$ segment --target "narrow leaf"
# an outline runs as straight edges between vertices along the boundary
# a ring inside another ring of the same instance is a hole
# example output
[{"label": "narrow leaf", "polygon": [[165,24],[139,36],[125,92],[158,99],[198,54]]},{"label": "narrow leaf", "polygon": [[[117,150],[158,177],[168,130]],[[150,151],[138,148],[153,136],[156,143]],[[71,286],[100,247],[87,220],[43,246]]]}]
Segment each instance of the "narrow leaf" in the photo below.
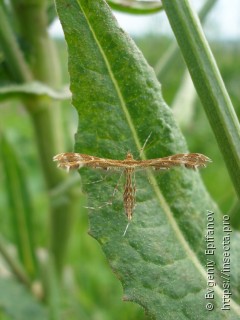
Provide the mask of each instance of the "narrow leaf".
[{"label": "narrow leaf", "polygon": [[163,0],[164,7],[184,58],[190,73],[197,92],[200,98],[219,146],[227,166],[229,173],[238,196],[240,197],[240,142],[240,127],[238,119],[224,84],[217,66],[198,19],[188,0]]},{"label": "narrow leaf", "polygon": [[[220,271],[222,267],[222,217],[216,205],[210,198],[201,180],[198,172],[189,171],[185,168],[173,169],[167,172],[154,174],[149,170],[145,173],[136,172],[137,194],[137,204],[132,221],[124,238],[123,232],[128,222],[124,214],[120,174],[110,172],[105,176],[98,170],[83,168],[81,170],[84,188],[88,195],[89,207],[90,233],[101,245],[113,270],[122,283],[124,291],[124,299],[139,303],[153,319],[225,319],[225,313],[221,311],[222,297],[222,283],[220,279]],[[119,28],[104,0],[57,0],[57,8],[64,30],[69,52],[69,68],[73,101],[79,116],[79,126],[76,138],[76,152],[114,159],[124,159],[127,151],[131,151],[135,158],[139,157],[141,149],[150,133],[151,137],[141,155],[143,159],[161,157],[177,153],[187,152],[186,143],[162,97],[161,88],[153,72],[131,39]],[[206,217],[210,212],[206,210],[214,210],[216,254],[210,258],[216,263],[216,281],[214,302],[215,310],[211,313],[206,311],[207,271],[205,266],[208,258],[204,253],[206,248],[205,238],[207,221]],[[239,286],[240,272],[237,267],[237,243],[240,234],[232,233],[231,263],[232,269],[231,278],[232,294],[231,309],[228,313],[229,319],[235,319],[240,316],[239,299]],[[112,197],[115,186],[119,191]],[[112,205],[103,205],[111,199]]]},{"label": "narrow leaf", "polygon": [[162,3],[159,1],[146,1],[130,0],[132,1],[124,0],[107,0],[108,4],[114,9],[120,11],[128,13],[137,14],[148,14],[157,12],[161,10],[162,10]]},{"label": "narrow leaf", "polygon": [[15,243],[18,250],[19,257],[29,276],[36,276],[36,259],[34,249],[33,222],[32,224],[33,206],[31,201],[31,197],[22,165],[11,145],[6,138],[2,135],[0,139],[1,160],[3,164],[3,169],[5,180],[6,195],[8,199],[11,216],[12,229],[14,233]]},{"label": "narrow leaf", "polygon": [[69,92],[68,88],[64,88],[60,91],[54,90],[56,89],[51,88],[45,84],[44,84],[40,82],[35,81],[26,83],[22,84],[18,84],[5,86],[0,87],[0,100],[2,100],[12,98],[22,98],[30,95],[43,96],[47,96],[54,99],[63,100],[69,99],[71,96],[70,92]]}]

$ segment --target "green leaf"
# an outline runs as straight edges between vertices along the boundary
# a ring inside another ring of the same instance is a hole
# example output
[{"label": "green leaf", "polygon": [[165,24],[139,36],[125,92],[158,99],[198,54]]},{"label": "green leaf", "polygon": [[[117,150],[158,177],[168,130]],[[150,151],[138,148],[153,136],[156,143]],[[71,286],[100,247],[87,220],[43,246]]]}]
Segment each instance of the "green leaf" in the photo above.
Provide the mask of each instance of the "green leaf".
[{"label": "green leaf", "polygon": [[16,281],[12,279],[8,278],[0,278],[0,307],[6,314],[10,316],[11,319],[16,320],[48,320],[46,309],[30,295],[25,288]]},{"label": "green leaf", "polygon": [[[153,174],[150,170],[145,173],[136,172],[137,194],[137,206],[126,236],[122,236],[127,223],[123,207],[121,182],[117,173],[108,173],[100,182],[102,174],[99,170],[81,169],[84,188],[88,195],[89,205],[94,208],[89,210],[90,233],[101,245],[113,270],[122,283],[124,291],[124,300],[133,301],[143,306],[148,314],[155,319],[226,319],[226,314],[221,310],[222,296],[220,272],[222,265],[222,217],[216,205],[211,199],[202,183],[199,173],[190,171],[184,168],[177,168],[164,173]],[[151,136],[142,155],[142,159],[161,157],[177,153],[187,152],[186,143],[173,118],[172,113],[163,100],[160,86],[153,71],[147,64],[144,58],[130,38],[119,28],[104,0],[57,0],[57,8],[68,45],[69,55],[69,69],[71,80],[71,90],[73,94],[73,103],[79,113],[79,126],[76,138],[76,152],[114,159],[124,159],[128,150],[137,158],[150,132]],[[239,257],[237,252],[239,237],[239,233],[232,233],[231,244],[231,287],[232,293],[231,310],[227,313],[228,319],[237,319],[240,315],[240,309],[237,303],[240,299],[239,290],[240,271],[237,265]],[[215,308],[213,312],[206,311],[207,274],[206,269],[207,258],[214,260],[216,264],[215,269],[214,303]],[[216,253],[210,257],[205,255],[206,243],[205,239],[208,209],[214,211]],[[112,201],[112,205],[104,206],[105,202],[109,201],[118,182],[118,191]]]},{"label": "green leaf", "polygon": [[2,100],[12,98],[22,98],[26,97],[30,95],[41,96],[46,96],[53,99],[64,100],[68,99],[72,96],[71,95],[68,89],[69,88],[64,88],[60,91],[58,91],[48,86],[47,85],[37,81],[32,81],[34,82],[30,82],[22,84],[8,85],[0,87],[0,100]]},{"label": "green leaf", "polygon": [[29,191],[28,182],[24,174],[24,169],[13,148],[6,138],[2,134],[0,137],[0,153],[5,180],[6,195],[8,199],[11,216],[12,229],[14,233],[14,238],[17,248],[19,257],[27,272],[30,277],[36,276],[37,263],[34,248],[34,244],[33,223],[32,219],[33,213],[33,206],[30,192]]}]

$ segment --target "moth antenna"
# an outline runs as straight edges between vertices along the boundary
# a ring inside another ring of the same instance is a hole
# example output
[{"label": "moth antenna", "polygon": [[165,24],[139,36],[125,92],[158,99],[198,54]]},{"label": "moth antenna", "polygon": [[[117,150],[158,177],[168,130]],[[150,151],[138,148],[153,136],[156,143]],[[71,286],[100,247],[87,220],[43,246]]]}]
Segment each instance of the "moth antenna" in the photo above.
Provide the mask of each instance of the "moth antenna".
[{"label": "moth antenna", "polygon": [[141,156],[147,143],[150,138],[152,134],[152,132],[150,132],[150,133],[144,143],[144,144],[141,149],[140,152],[139,156]]},{"label": "moth antenna", "polygon": [[130,220],[127,225],[123,234],[123,238],[125,236],[130,223]]}]

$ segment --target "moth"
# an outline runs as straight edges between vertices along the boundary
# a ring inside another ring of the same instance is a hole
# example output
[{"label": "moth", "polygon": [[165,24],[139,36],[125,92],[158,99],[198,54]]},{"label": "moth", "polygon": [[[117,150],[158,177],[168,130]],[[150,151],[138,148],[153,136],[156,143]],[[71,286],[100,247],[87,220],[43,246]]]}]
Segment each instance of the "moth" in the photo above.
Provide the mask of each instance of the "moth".
[{"label": "moth", "polygon": [[77,153],[61,153],[53,157],[53,161],[57,162],[59,167],[67,170],[78,169],[82,167],[99,168],[106,170],[117,169],[122,169],[125,179],[123,197],[124,210],[128,220],[128,224],[125,230],[124,235],[125,235],[128,226],[132,218],[136,202],[136,188],[134,176],[136,168],[137,169],[153,168],[155,170],[166,170],[172,168],[172,167],[183,166],[189,169],[195,170],[202,167],[206,167],[207,163],[212,160],[200,153],[177,154],[166,157],[147,160],[135,160],[130,152],[128,152],[124,160],[116,160],[104,158],[101,158],[89,155]]}]

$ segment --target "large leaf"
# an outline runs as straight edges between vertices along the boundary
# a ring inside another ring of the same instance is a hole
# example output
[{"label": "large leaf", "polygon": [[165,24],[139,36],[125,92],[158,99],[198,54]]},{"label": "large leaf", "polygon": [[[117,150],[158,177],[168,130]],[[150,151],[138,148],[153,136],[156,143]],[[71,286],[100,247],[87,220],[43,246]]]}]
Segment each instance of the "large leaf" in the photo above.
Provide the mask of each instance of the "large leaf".
[{"label": "large leaf", "polygon": [[[220,273],[222,266],[222,217],[216,205],[210,198],[201,180],[199,173],[190,171],[184,168],[178,168],[165,173],[154,174],[150,171],[136,174],[137,188],[137,205],[132,222],[125,237],[122,235],[127,223],[124,213],[120,185],[111,205],[103,207],[104,202],[109,200],[118,181],[117,173],[107,174],[101,182],[101,171],[86,169],[81,170],[85,190],[88,194],[90,206],[96,208],[89,211],[90,227],[90,234],[98,240],[102,247],[112,268],[122,283],[124,291],[124,299],[136,302],[143,306],[151,317],[159,319],[236,319],[240,316],[239,299],[239,285],[240,273],[237,267],[237,241],[239,234],[231,232],[231,290],[232,294],[231,309],[228,313],[221,311],[222,295]],[[138,158],[142,146],[151,132],[151,136],[141,158],[154,158],[187,151],[186,143],[162,97],[161,88],[153,72],[133,42],[118,26],[109,8],[103,0],[57,0],[57,8],[63,27],[69,50],[69,69],[71,80],[71,90],[73,94],[73,103],[79,113],[79,126],[76,138],[76,151],[89,154],[116,159],[123,159],[128,149]],[[205,239],[208,209],[214,211],[215,230],[214,235],[217,249],[214,256],[205,256],[206,243]],[[215,272],[214,300],[208,301],[204,296],[208,289],[206,267],[207,259],[216,261]],[[207,312],[205,305],[211,301],[215,307],[214,312]]]}]

